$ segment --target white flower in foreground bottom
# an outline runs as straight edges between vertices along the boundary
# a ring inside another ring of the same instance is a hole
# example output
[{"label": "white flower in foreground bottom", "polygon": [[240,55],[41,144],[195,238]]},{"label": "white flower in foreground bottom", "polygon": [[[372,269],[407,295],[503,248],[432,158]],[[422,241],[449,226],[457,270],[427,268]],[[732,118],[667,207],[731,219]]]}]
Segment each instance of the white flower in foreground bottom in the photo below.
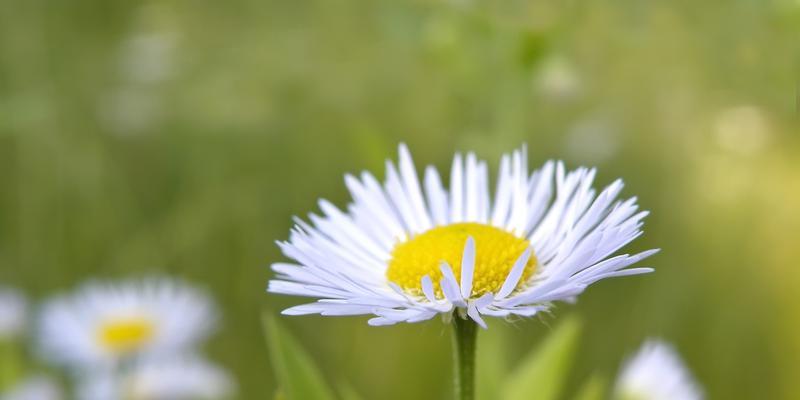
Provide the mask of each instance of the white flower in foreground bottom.
[{"label": "white flower in foreground bottom", "polygon": [[658,341],[650,341],[645,343],[636,355],[626,362],[618,379],[615,390],[615,398],[621,400],[703,400],[703,395],[687,369],[671,346]]},{"label": "white flower in foreground bottom", "polygon": [[583,168],[567,173],[562,163],[547,162],[541,169],[529,174],[525,148],[502,158],[496,192],[491,199],[487,165],[470,153],[465,159],[456,154],[451,172],[449,191],[444,188],[436,168],[428,167],[421,187],[409,151],[401,144],[399,166],[387,161],[387,178],[383,186],[367,171],[359,179],[349,175],[344,178],[354,200],[345,213],[326,201],[319,202],[325,216],[310,215],[311,225],[298,219],[288,242],[279,243],[285,255],[299,264],[275,263],[272,267],[278,276],[268,284],[270,292],[318,298],[318,302],[289,308],[283,314],[359,315],[372,313],[371,326],[428,320],[439,313],[449,314],[455,309],[485,327],[482,315],[503,317],[511,315],[530,316],[548,309],[553,301],[571,301],[591,283],[605,278],[651,272],[649,268],[622,269],[656,252],[652,250],[634,255],[611,256],[639,235],[646,212],[637,212],[636,199],[615,200],[624,185],[618,179],[597,195],[591,186],[596,170]]},{"label": "white flower in foreground bottom", "polygon": [[51,380],[42,376],[37,376],[25,380],[21,383],[6,393],[0,394],[0,399],[5,400],[60,400],[62,397],[58,386]]},{"label": "white flower in foreground bottom", "polygon": [[25,299],[21,293],[14,289],[0,287],[0,341],[18,336],[24,330],[26,323],[26,314],[27,305]]},{"label": "white flower in foreground bottom", "polygon": [[121,395],[115,373],[115,368],[98,367],[98,368],[87,369],[78,373],[75,387],[76,393],[75,400],[121,400]]},{"label": "white flower in foreground bottom", "polygon": [[118,361],[144,357],[165,357],[188,350],[198,341],[206,336],[212,327],[215,317],[213,307],[208,298],[199,291],[170,279],[154,279],[123,283],[88,283],[74,294],[52,300],[43,308],[38,335],[41,353],[51,361],[74,366],[93,368],[104,365],[112,366]]},{"label": "white flower in foreground bottom", "polygon": [[160,362],[146,362],[135,367],[131,373],[124,380],[123,387],[126,394],[125,399],[136,400],[204,400],[229,398],[234,393],[234,383],[228,374],[221,369],[205,361],[195,358],[179,358]]}]

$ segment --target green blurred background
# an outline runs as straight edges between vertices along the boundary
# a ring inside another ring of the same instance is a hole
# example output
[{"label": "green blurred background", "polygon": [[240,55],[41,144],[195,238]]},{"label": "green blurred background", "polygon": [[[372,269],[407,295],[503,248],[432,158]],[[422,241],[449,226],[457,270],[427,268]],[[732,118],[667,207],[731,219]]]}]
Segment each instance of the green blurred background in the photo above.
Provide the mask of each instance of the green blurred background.
[{"label": "green blurred background", "polygon": [[[213,292],[223,311],[223,325],[209,347],[210,356],[235,372],[243,399],[269,398],[276,389],[258,320],[263,309],[274,313],[301,300],[265,294],[270,262],[283,260],[273,241],[287,238],[292,216],[315,211],[319,196],[344,206],[348,199],[341,175],[367,168],[382,177],[384,158],[395,158],[398,141],[408,143],[419,166],[430,163],[447,169],[454,151],[472,149],[495,165],[501,154],[527,142],[534,168],[550,158],[564,159],[569,166],[598,165],[600,185],[623,176],[626,196],[636,195],[652,215],[646,221],[645,236],[629,247],[631,252],[659,246],[664,251],[645,264],[658,268],[654,274],[603,282],[586,291],[576,306],[561,305],[552,316],[509,324],[494,320],[482,340],[502,340],[507,350],[496,356],[512,365],[568,313],[581,316],[585,326],[569,393],[596,370],[610,378],[622,360],[650,335],[673,341],[712,399],[800,399],[800,268],[800,141],[797,105],[800,4],[796,1],[523,1],[219,1],[0,0],[0,282],[19,287],[36,299],[71,288],[89,277],[128,277],[161,272],[183,277]],[[380,328],[367,327],[365,318],[284,317],[284,321],[332,380],[346,379],[368,399],[439,399],[450,393],[449,328],[439,321]]]}]

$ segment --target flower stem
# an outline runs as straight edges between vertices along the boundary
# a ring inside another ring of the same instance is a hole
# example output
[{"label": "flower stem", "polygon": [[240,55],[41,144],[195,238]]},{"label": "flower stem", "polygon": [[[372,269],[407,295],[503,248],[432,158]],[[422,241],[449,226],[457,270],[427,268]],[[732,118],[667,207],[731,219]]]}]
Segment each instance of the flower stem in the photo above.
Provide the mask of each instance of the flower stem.
[{"label": "flower stem", "polygon": [[474,400],[475,355],[476,351],[477,328],[477,324],[470,319],[462,318],[456,314],[453,318],[454,335],[453,336],[453,348],[455,395],[456,400]]}]

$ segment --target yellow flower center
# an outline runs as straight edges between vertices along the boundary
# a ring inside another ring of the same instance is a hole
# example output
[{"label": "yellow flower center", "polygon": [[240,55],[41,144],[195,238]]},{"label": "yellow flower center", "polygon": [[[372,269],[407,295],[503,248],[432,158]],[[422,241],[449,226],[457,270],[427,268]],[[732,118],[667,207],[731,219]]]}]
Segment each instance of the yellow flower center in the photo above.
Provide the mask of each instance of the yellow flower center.
[{"label": "yellow flower center", "polygon": [[97,333],[98,339],[105,348],[115,353],[126,353],[138,350],[147,342],[152,339],[155,333],[155,328],[153,322],[147,318],[139,317],[134,318],[116,319],[105,322],[99,328]]},{"label": "yellow flower center", "polygon": [[[477,297],[489,292],[497,293],[502,286],[514,264],[520,256],[530,245],[528,241],[496,227],[478,223],[457,223],[433,228],[406,241],[397,245],[392,253],[387,272],[387,278],[410,293],[421,294],[421,279],[427,274],[432,280],[437,297],[443,297],[439,283],[442,276],[440,269],[441,262],[446,261],[451,267],[458,282],[460,283],[462,257],[467,237],[473,237],[476,247],[475,264],[471,297]],[[526,281],[534,271],[537,263],[535,256],[532,254],[524,269],[520,282]]]}]

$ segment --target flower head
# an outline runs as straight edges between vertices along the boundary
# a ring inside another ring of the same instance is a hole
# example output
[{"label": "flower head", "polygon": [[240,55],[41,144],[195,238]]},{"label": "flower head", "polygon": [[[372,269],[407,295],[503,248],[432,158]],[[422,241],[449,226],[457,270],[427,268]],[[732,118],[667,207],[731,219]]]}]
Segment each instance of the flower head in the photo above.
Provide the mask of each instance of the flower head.
[{"label": "flower head", "polygon": [[27,320],[27,305],[25,299],[21,293],[14,289],[0,287],[0,341],[14,337],[20,334],[25,328]]},{"label": "flower head", "polygon": [[623,400],[699,400],[703,399],[702,393],[678,355],[670,345],[659,341],[648,341],[642,347],[637,354],[626,362],[617,380],[615,391],[615,398]]},{"label": "flower head", "polygon": [[235,393],[235,383],[226,371],[194,355],[177,355],[172,357],[156,359],[142,359],[134,361],[123,368],[96,368],[90,371],[84,371],[78,376],[77,399],[84,400],[218,400],[228,398]]},{"label": "flower head", "polygon": [[316,298],[316,302],[289,308],[283,314],[376,315],[368,323],[376,325],[423,321],[441,313],[450,315],[455,309],[485,327],[483,316],[530,316],[548,309],[554,301],[571,301],[590,284],[604,278],[651,272],[649,268],[624,269],[655,252],[651,250],[634,255],[612,255],[639,235],[646,212],[637,212],[636,199],[616,200],[623,186],[619,179],[597,194],[592,186],[596,170],[583,168],[567,173],[562,163],[548,162],[540,169],[529,173],[525,148],[502,157],[494,196],[490,196],[488,165],[470,152],[465,158],[457,153],[450,172],[449,191],[435,168],[428,166],[421,184],[408,149],[401,144],[398,164],[387,161],[386,181],[382,184],[367,171],[358,178],[347,174],[344,180],[354,200],[344,212],[325,200],[319,201],[323,215],[310,214],[311,224],[298,219],[288,241],[279,243],[285,255],[297,262],[272,264],[277,277],[268,284],[270,292]]},{"label": "flower head", "polygon": [[230,376],[220,368],[201,359],[194,357],[183,357],[159,362],[145,362],[135,367],[123,380],[123,391],[127,394],[124,398],[134,400],[204,400],[228,398],[234,392],[234,384]]},{"label": "flower head", "polygon": [[44,376],[33,376],[24,380],[11,389],[4,393],[0,393],[0,399],[7,400],[58,400],[62,399],[61,391],[54,381]]},{"label": "flower head", "polygon": [[161,357],[186,351],[206,335],[213,326],[215,315],[212,304],[207,297],[198,291],[176,281],[165,279],[148,280],[122,283],[89,283],[73,294],[51,300],[44,308],[40,319],[39,339],[42,354],[53,361],[73,366],[95,368],[101,365],[112,365],[119,361],[147,357]]}]

